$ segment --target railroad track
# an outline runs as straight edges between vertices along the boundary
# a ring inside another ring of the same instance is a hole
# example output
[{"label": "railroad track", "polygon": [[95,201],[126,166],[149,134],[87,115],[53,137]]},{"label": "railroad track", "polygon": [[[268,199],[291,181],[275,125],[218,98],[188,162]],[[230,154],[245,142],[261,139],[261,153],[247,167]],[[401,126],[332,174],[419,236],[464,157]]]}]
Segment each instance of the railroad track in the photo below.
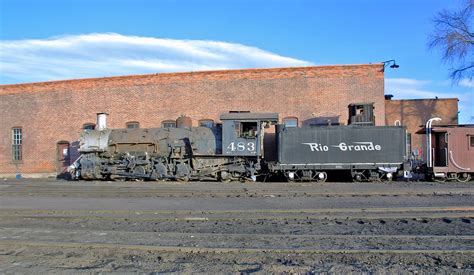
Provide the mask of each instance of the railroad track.
[{"label": "railroad track", "polygon": [[441,236],[437,235],[358,235],[324,234],[318,235],[308,234],[292,235],[288,234],[210,233],[148,232],[104,231],[78,229],[74,230],[61,230],[49,228],[9,228],[1,227],[0,232],[0,244],[7,245],[14,242],[26,244],[30,243],[49,244],[50,246],[70,244],[74,246],[106,246],[125,247],[142,246],[151,248],[177,251],[181,249],[202,252],[202,251],[211,252],[248,251],[253,252],[267,250],[278,252],[303,252],[308,251],[321,253],[323,251],[355,251],[355,252],[376,250],[381,251],[432,251],[448,251],[474,253],[474,235]]},{"label": "railroad track", "polygon": [[310,273],[353,270],[364,271],[406,272],[407,270],[441,272],[449,273],[469,270],[473,269],[472,259],[474,251],[470,250],[461,251],[437,249],[433,250],[399,249],[308,249],[304,250],[292,249],[255,249],[180,247],[140,245],[124,245],[97,243],[46,242],[0,241],[0,270],[7,273],[35,271],[44,272],[56,271],[61,272],[176,272],[184,273],[201,272],[213,273],[218,272],[247,274],[258,272]]},{"label": "railroad track", "polygon": [[[414,208],[410,207],[397,209],[389,208],[357,209],[311,209],[291,211],[287,210],[213,211],[94,211],[76,210],[72,211],[56,210],[0,210],[0,227],[7,228],[15,228],[19,231],[26,230],[43,229],[47,231],[61,230],[73,232],[77,230],[84,230],[106,232],[125,232],[143,234],[160,232],[164,234],[171,233],[201,234],[201,236],[226,236],[249,237],[262,238],[266,236],[281,236],[285,235],[297,238],[316,238],[320,236],[330,236],[329,232],[333,232],[332,236],[353,236],[353,237],[378,235],[391,236],[399,236],[403,235],[417,237],[421,235],[432,236],[450,235],[454,239],[461,235],[466,236],[466,240],[474,235],[474,209],[470,207],[436,207]],[[316,239],[307,243],[316,243]],[[122,239],[130,239],[124,235]],[[63,237],[64,240],[72,237]],[[215,242],[220,243],[221,239]]]},{"label": "railroad track", "polygon": [[474,196],[474,189],[469,185],[438,185],[418,186],[414,184],[401,188],[392,186],[388,184],[367,184],[359,186],[350,183],[346,184],[336,184],[336,188],[329,184],[306,184],[302,185],[259,183],[254,183],[245,185],[239,184],[218,184],[214,183],[208,184],[197,183],[177,184],[165,184],[161,183],[153,184],[129,183],[125,185],[112,183],[108,184],[99,183],[99,185],[81,182],[76,185],[71,183],[43,184],[0,184],[0,196],[39,196],[62,197],[91,197],[95,198],[112,197],[208,197],[216,198],[235,197],[355,197],[378,196]]},{"label": "railroad track", "polygon": [[132,217],[132,219],[162,219],[185,220],[239,219],[284,218],[288,219],[295,218],[307,218],[310,216],[317,219],[326,219],[330,217],[336,218],[342,216],[350,216],[354,218],[364,217],[365,218],[378,218],[382,215],[387,218],[410,217],[414,218],[419,217],[433,218],[444,217],[474,217],[474,206],[449,206],[447,207],[402,207],[380,208],[375,207],[369,208],[337,208],[315,209],[255,209],[245,210],[241,209],[221,210],[141,210],[134,211],[126,210],[69,210],[21,209],[11,209],[5,208],[0,210],[0,217],[5,218],[92,218],[99,218],[107,216],[113,219],[120,217]]},{"label": "railroad track", "polygon": [[259,248],[213,248],[161,246],[141,245],[112,244],[102,243],[96,243],[50,242],[42,242],[32,241],[34,242],[11,240],[0,240],[0,249],[7,250],[13,247],[37,247],[60,248],[91,249],[103,248],[120,250],[125,251],[137,250],[142,251],[190,253],[256,253],[260,252],[269,253],[277,253],[322,254],[347,254],[354,253],[361,254],[365,253],[382,254],[408,254],[412,255],[429,254],[461,254],[470,256],[474,255],[474,249],[303,249]]}]

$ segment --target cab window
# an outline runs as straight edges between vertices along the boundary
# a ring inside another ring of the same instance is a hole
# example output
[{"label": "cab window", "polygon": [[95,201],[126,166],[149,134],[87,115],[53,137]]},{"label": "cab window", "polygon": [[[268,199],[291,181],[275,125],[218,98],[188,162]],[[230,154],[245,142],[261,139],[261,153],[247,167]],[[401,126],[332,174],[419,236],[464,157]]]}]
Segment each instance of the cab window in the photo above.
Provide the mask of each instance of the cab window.
[{"label": "cab window", "polygon": [[245,138],[252,138],[256,137],[258,127],[257,122],[241,122],[240,127],[241,125],[240,137]]}]

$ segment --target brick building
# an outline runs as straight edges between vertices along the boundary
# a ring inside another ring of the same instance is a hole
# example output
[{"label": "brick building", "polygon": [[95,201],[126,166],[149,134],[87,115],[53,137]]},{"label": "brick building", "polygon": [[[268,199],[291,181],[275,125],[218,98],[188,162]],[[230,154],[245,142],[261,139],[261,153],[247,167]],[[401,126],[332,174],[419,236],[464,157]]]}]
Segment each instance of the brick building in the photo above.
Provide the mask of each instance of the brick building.
[{"label": "brick building", "polygon": [[159,127],[182,115],[192,117],[194,126],[204,119],[217,121],[221,113],[233,110],[246,110],[254,112],[278,112],[281,119],[288,117],[296,117],[300,125],[305,124],[326,123],[329,119],[333,122],[347,123],[347,105],[356,102],[375,102],[376,123],[382,126],[385,122],[384,89],[384,76],[381,63],[373,65],[353,65],[288,68],[232,70],[179,73],[170,73],[45,82],[0,86],[0,107],[1,113],[0,130],[0,174],[5,175],[44,173],[54,174],[59,167],[58,160],[62,144],[72,144],[78,137],[84,126],[95,123],[97,112],[109,112],[109,128],[125,128],[127,123],[138,122],[140,128]]},{"label": "brick building", "polygon": [[425,150],[425,136],[414,134],[419,130],[421,125],[424,125],[430,118],[437,117],[443,119],[439,122],[434,122],[433,125],[440,124],[458,124],[458,98],[449,98],[447,99],[423,99],[401,100],[386,100],[385,107],[385,117],[386,125],[403,125],[407,127],[407,131],[412,134],[412,151],[417,158],[422,158]]},{"label": "brick building", "polygon": [[[392,116],[386,120],[385,111],[383,64],[367,64],[363,65],[347,65],[286,68],[231,70],[141,75],[6,85],[0,85],[0,176],[13,176],[20,173],[24,176],[47,175],[53,176],[75,157],[70,155],[70,159],[64,160],[62,154],[63,150],[77,145],[77,139],[85,127],[94,127],[97,112],[109,112],[108,124],[110,128],[138,127],[142,128],[172,126],[177,117],[184,115],[191,117],[195,126],[211,121],[218,121],[220,114],[230,111],[278,112],[282,121],[287,118],[297,119],[299,125],[333,123],[347,124],[349,103],[374,102],[376,125],[394,124]],[[395,115],[398,111],[394,104],[398,101],[391,101],[389,115]]]}]

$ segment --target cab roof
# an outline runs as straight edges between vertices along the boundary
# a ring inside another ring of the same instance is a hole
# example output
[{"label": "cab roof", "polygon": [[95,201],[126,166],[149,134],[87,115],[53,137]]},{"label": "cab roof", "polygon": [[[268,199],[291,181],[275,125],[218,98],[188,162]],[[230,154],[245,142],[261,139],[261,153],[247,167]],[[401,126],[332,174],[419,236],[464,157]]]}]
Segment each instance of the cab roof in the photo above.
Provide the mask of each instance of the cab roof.
[{"label": "cab roof", "polygon": [[222,120],[255,120],[266,121],[275,122],[275,123],[279,121],[279,114],[277,113],[250,113],[244,112],[246,113],[225,113],[220,116],[221,121]]}]

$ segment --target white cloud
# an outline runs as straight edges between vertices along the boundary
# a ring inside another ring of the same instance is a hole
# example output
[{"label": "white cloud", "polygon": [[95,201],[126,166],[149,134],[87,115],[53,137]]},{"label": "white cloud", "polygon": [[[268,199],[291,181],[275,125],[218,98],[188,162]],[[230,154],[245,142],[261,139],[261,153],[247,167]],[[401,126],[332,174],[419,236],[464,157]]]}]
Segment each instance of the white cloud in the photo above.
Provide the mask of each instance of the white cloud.
[{"label": "white cloud", "polygon": [[385,84],[395,86],[400,86],[419,87],[425,85],[431,82],[432,81],[422,80],[413,79],[405,78],[386,78],[385,80]]},{"label": "white cloud", "polygon": [[0,41],[0,74],[11,82],[24,82],[119,75],[187,71],[245,68],[256,68],[302,66],[309,66],[313,63],[283,56],[254,47],[233,43],[217,41],[164,39],[150,37],[128,36],[112,33],[94,33],[92,34],[60,36],[47,39],[39,39]]},{"label": "white cloud", "polygon": [[465,87],[470,88],[474,88],[474,80],[472,79],[462,79],[461,81],[460,79],[459,85]]},{"label": "white cloud", "polygon": [[433,83],[432,81],[428,80],[423,80],[403,78],[385,78],[385,94],[391,94],[395,97],[393,98],[402,99],[431,98],[440,97],[456,97],[456,95],[452,95],[448,93],[445,93],[432,91],[426,88],[427,85]]}]

